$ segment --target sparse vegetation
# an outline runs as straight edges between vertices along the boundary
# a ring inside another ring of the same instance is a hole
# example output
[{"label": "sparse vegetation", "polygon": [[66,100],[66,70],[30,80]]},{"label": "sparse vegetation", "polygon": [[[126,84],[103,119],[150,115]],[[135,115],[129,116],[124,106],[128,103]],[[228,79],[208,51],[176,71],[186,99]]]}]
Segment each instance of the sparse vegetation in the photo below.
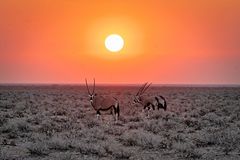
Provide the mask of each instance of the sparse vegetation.
[{"label": "sparse vegetation", "polygon": [[13,87],[5,86],[0,86],[0,159],[6,160],[17,159],[50,159],[54,160],[101,159],[193,159],[240,159],[240,93],[240,88],[178,88],[170,87],[154,88],[146,94],[151,95],[160,93],[166,97],[168,103],[168,107],[167,111],[159,110],[151,111],[149,117],[143,112],[142,108],[131,104],[132,94],[139,88],[124,87],[103,87],[98,90],[103,95],[111,94],[118,97],[120,101],[120,120],[114,123],[112,115],[104,115],[102,121],[97,120],[95,114],[96,113],[87,100],[86,89],[78,86],[57,86],[43,87],[33,86],[25,87],[17,86]]}]

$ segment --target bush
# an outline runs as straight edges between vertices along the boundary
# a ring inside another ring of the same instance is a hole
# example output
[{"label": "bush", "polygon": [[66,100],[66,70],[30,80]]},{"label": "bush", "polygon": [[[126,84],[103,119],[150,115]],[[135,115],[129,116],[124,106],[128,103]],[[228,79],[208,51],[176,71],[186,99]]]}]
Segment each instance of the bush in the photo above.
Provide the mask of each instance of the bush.
[{"label": "bush", "polygon": [[134,129],[132,130],[136,130],[143,127],[144,123],[142,122],[137,122],[139,123],[134,122],[130,122],[128,123],[128,127],[130,130]]},{"label": "bush", "polygon": [[186,142],[187,140],[187,136],[183,133],[177,133],[179,134],[175,134],[170,138],[176,142],[180,142],[178,143],[182,142]]},{"label": "bush", "polygon": [[209,131],[211,132],[205,131],[202,135],[198,135],[197,139],[195,139],[196,145],[199,147],[214,146],[212,145],[219,146],[224,153],[227,154],[232,151],[235,150],[237,150],[240,145],[240,130],[238,129],[232,128],[228,128],[224,130],[215,130]]},{"label": "bush", "polygon": [[213,112],[211,112],[207,114],[202,118],[205,120],[207,120],[211,123],[209,124],[213,124],[220,127],[227,127],[227,119],[223,119],[226,117],[222,117],[217,115]]},{"label": "bush", "polygon": [[189,143],[178,142],[173,144],[173,149],[175,149],[178,154],[178,157],[181,158],[188,159],[192,159],[201,158],[201,154],[194,149],[196,147],[193,144]]},{"label": "bush", "polygon": [[188,118],[184,120],[184,124],[188,127],[194,128],[196,130],[200,130],[201,128],[201,126],[198,121],[194,118]]},{"label": "bush", "polygon": [[12,133],[17,134],[18,131],[23,132],[29,132],[30,130],[29,124],[25,121],[26,120],[15,118],[17,119],[12,119],[10,120],[1,127],[1,131],[4,133]]},{"label": "bush", "polygon": [[87,119],[84,124],[86,124],[84,125],[88,128],[93,128],[99,126],[99,122],[95,120]]},{"label": "bush", "polygon": [[223,131],[216,134],[216,133],[214,134],[216,139],[216,144],[220,146],[221,147],[223,152],[227,155],[230,152],[236,149],[240,146],[240,130],[238,129],[239,130],[233,129],[227,129]]},{"label": "bush", "polygon": [[53,136],[55,137],[52,137],[50,141],[49,140],[48,145],[49,149],[62,150],[67,150],[69,149],[71,145],[70,141],[67,140],[63,138],[58,136]]},{"label": "bush", "polygon": [[95,127],[95,128],[88,129],[84,129],[82,132],[83,137],[90,142],[92,142],[100,140],[106,140],[107,138],[106,134],[105,134],[103,129],[99,127]]},{"label": "bush", "polygon": [[102,145],[100,144],[102,143],[94,143],[96,144],[90,143],[79,143],[77,147],[77,149],[81,154],[88,155],[96,155],[100,157],[102,157],[106,156],[106,151]]},{"label": "bush", "polygon": [[133,152],[129,149],[124,146],[121,145],[113,142],[108,142],[110,143],[105,143],[104,148],[109,155],[113,155],[115,157],[113,158],[120,159],[129,159],[133,154]]},{"label": "bush", "polygon": [[18,118],[23,117],[24,117],[24,113],[26,110],[26,103],[25,105],[22,101],[21,103],[17,103],[15,108],[14,109],[14,116],[16,117],[20,117]]},{"label": "bush", "polygon": [[39,156],[43,156],[48,155],[49,150],[48,149],[46,144],[42,142],[39,142],[35,143],[31,143],[27,148],[29,151],[31,155]]},{"label": "bush", "polygon": [[2,113],[1,115],[0,113],[0,127],[4,125],[7,121],[7,120]]},{"label": "bush", "polygon": [[67,113],[66,109],[62,107],[58,107],[57,109],[56,107],[53,114],[55,115],[62,116],[66,116],[67,114]]},{"label": "bush", "polygon": [[59,132],[62,131],[62,126],[60,124],[49,119],[46,119],[42,121],[41,126],[39,129],[40,132],[45,133],[51,135],[55,133],[55,132]]},{"label": "bush", "polygon": [[75,157],[71,154],[72,153],[66,152],[62,153],[57,153],[54,157],[54,159],[59,160],[74,160],[77,158],[73,158]]},{"label": "bush", "polygon": [[163,125],[161,121],[155,120],[150,120],[149,122],[145,122],[143,127],[144,129],[145,130],[151,132],[155,134],[157,134],[163,130],[163,126],[162,128]]},{"label": "bush", "polygon": [[117,126],[106,126],[108,127],[104,127],[104,133],[111,134],[109,135],[119,136],[123,134],[125,130],[121,127]]},{"label": "bush", "polygon": [[127,132],[119,139],[124,145],[129,146],[139,146],[143,148],[144,149],[164,149],[169,148],[171,144],[166,140],[162,139],[164,138],[157,135],[152,134],[148,132],[136,130],[131,130],[133,131]]},{"label": "bush", "polygon": [[130,122],[138,122],[142,121],[142,118],[139,116],[135,116],[137,115],[133,116],[130,116],[129,121]]},{"label": "bush", "polygon": [[30,127],[28,123],[24,120],[18,120],[17,125],[19,131],[24,132],[29,132],[30,131]]},{"label": "bush", "polygon": [[4,151],[1,147],[0,150],[0,159],[3,160],[7,160],[11,159],[11,157],[5,149]]}]

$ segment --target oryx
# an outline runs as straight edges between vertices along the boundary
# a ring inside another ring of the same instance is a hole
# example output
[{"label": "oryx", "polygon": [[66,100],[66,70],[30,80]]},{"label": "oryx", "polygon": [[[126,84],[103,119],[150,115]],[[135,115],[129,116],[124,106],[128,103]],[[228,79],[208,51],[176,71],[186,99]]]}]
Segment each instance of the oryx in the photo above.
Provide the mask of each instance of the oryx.
[{"label": "oryx", "polygon": [[137,103],[142,105],[144,110],[147,109],[148,109],[148,113],[151,108],[151,106],[154,111],[156,106],[157,107],[159,111],[160,108],[165,110],[165,112],[167,108],[167,104],[166,101],[164,97],[160,95],[152,96],[143,95],[145,91],[149,88],[152,83],[148,84],[148,83],[149,82],[145,83],[140,88],[137,93],[134,97],[134,103]]},{"label": "oryx", "polygon": [[107,111],[111,110],[114,114],[115,116],[115,120],[117,121],[119,117],[120,113],[119,103],[117,99],[115,97],[109,96],[105,96],[97,95],[95,92],[95,79],[94,77],[94,81],[92,93],[90,91],[88,86],[87,79],[85,79],[87,89],[88,93],[90,99],[89,99],[92,106],[96,111],[97,118],[99,119],[100,114],[101,115],[100,111]]}]

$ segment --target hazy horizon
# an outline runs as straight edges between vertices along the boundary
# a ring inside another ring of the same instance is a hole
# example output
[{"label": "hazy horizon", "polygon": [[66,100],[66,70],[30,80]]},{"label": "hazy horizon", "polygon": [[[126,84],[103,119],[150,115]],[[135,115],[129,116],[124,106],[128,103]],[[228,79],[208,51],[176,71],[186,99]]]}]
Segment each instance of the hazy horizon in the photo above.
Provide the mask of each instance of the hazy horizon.
[{"label": "hazy horizon", "polygon": [[[240,84],[183,84],[163,84],[157,83],[150,86],[155,87],[190,87],[240,87]],[[85,86],[85,83],[0,83],[0,86]],[[100,86],[139,86],[143,84],[141,83],[98,83],[95,85]],[[89,83],[89,85],[93,85],[91,84]]]}]

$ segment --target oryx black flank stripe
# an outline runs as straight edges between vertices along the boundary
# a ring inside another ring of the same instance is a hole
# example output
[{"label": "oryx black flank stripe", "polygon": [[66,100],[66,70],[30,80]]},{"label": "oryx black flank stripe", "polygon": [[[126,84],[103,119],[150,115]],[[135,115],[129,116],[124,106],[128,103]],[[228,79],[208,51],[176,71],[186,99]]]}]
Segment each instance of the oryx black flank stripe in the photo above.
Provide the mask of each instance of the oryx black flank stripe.
[{"label": "oryx black flank stripe", "polygon": [[155,97],[156,100],[158,104],[160,103],[158,97]]}]

